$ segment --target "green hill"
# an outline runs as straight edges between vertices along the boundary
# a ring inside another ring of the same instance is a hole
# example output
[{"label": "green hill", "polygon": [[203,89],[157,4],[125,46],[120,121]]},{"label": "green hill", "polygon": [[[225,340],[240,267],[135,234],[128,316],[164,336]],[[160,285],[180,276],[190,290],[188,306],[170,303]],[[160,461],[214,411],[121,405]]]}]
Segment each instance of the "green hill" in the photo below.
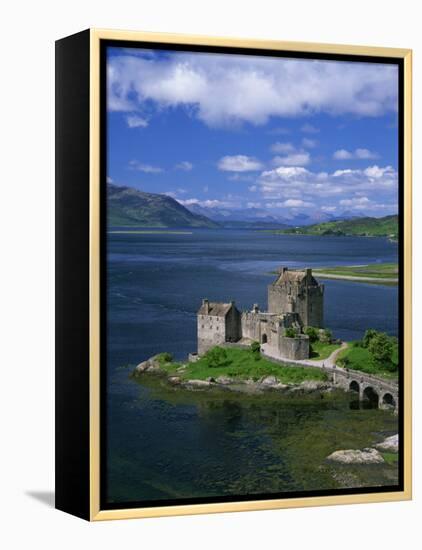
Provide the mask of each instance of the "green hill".
[{"label": "green hill", "polygon": [[201,228],[215,228],[219,225],[203,215],[194,214],[175,200],[167,195],[143,192],[133,188],[108,184],[107,191],[108,223],[112,226],[129,226],[171,228],[196,227]]},{"label": "green hill", "polygon": [[314,235],[353,236],[377,236],[388,237],[396,240],[398,237],[398,215],[391,215],[381,218],[365,217],[339,221],[332,221],[306,226],[298,227],[277,231],[274,233],[287,234]]}]

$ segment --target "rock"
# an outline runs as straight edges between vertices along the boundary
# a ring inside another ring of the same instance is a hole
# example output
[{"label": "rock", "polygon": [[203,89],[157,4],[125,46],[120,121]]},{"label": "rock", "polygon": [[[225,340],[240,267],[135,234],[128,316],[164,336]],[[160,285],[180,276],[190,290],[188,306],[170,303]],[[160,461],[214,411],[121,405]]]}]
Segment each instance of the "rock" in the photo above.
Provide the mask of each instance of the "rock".
[{"label": "rock", "polygon": [[211,386],[211,382],[210,382],[206,380],[193,379],[191,380],[186,381],[185,385],[192,388],[196,388],[200,389],[207,388]]},{"label": "rock", "polygon": [[375,445],[376,448],[382,450],[382,451],[393,452],[398,452],[399,448],[399,438],[398,434],[395,434],[395,435],[388,437],[383,441]]},{"label": "rock", "polygon": [[372,448],[365,448],[362,450],[352,450],[354,449],[336,451],[331,454],[327,457],[327,460],[338,462],[346,464],[370,464],[383,463],[384,461],[383,457],[376,449]]},{"label": "rock", "polygon": [[278,381],[276,377],[274,376],[266,376],[268,377],[264,377],[260,382],[261,385],[266,387],[270,387],[274,386],[278,384]]},{"label": "rock", "polygon": [[306,380],[300,384],[300,387],[305,391],[314,391],[327,388],[326,387],[326,383],[321,381],[313,380]]},{"label": "rock", "polygon": [[224,375],[217,377],[216,381],[218,384],[225,385],[231,384],[233,382],[231,378],[226,376],[222,376]]},{"label": "rock", "polygon": [[273,386],[273,389],[280,391],[284,391],[289,389],[289,385],[288,384],[278,383],[277,384]]},{"label": "rock", "polygon": [[176,376],[172,376],[168,378],[168,382],[172,385],[180,385],[181,383],[181,378]]}]

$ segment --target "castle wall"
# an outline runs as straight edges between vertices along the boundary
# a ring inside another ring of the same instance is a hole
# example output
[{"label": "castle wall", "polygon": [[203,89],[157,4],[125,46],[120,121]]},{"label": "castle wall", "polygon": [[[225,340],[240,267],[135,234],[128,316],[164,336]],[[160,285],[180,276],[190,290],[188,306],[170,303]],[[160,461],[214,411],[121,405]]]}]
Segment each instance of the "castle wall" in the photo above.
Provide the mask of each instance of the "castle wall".
[{"label": "castle wall", "polygon": [[304,283],[297,284],[289,282],[282,284],[271,284],[268,288],[268,312],[280,314],[287,312],[295,312],[299,314],[302,326],[324,327],[323,314],[323,295],[324,289],[323,285],[316,285],[308,286]]},{"label": "castle wall", "polygon": [[310,349],[309,342],[309,337],[301,335],[300,337],[292,338],[288,338],[284,336],[280,335],[279,340],[279,352],[280,356],[287,359],[300,360],[309,358]]},{"label": "castle wall", "polygon": [[259,317],[259,313],[247,312],[243,312],[241,315],[241,334],[243,338],[248,338],[254,341],[261,342],[261,335]]},{"label": "castle wall", "polygon": [[225,321],[225,342],[236,342],[242,337],[241,316],[240,312],[233,306],[230,311],[227,313]]},{"label": "castle wall", "polygon": [[208,315],[198,315],[197,329],[198,345],[198,354],[201,355],[205,354],[210,348],[224,343],[226,339],[226,331],[225,318],[222,316],[220,317]]}]

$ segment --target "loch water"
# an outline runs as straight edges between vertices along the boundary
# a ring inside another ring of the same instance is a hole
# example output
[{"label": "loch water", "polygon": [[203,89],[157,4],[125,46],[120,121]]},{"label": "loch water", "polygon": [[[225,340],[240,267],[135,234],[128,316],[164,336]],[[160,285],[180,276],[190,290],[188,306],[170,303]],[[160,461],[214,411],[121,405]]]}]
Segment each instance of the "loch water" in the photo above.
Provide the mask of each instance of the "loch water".
[{"label": "loch water", "polygon": [[[388,462],[382,465],[334,466],[324,461],[327,455],[337,449],[365,447],[397,431],[397,418],[390,411],[356,408],[347,394],[337,393],[324,400],[312,398],[293,399],[276,396],[245,396],[223,393],[172,391],[150,376],[133,380],[129,373],[136,364],[159,352],[167,351],[180,361],[196,348],[196,312],[203,297],[217,301],[235,300],[239,309],[250,309],[255,302],[265,309],[267,286],[274,278],[274,272],[280,265],[294,268],[335,266],[397,261],[397,244],[381,238],[325,237],[282,235],[246,230],[189,230],[182,232],[135,232],[130,233],[109,232],[107,240],[107,385],[106,392],[107,444],[105,480],[106,501],[110,503],[172,500],[327,490],[349,487],[392,485],[397,484],[397,464]],[[398,295],[396,286],[325,280],[325,323],[337,337],[346,340],[360,338],[368,327],[398,335]]]}]

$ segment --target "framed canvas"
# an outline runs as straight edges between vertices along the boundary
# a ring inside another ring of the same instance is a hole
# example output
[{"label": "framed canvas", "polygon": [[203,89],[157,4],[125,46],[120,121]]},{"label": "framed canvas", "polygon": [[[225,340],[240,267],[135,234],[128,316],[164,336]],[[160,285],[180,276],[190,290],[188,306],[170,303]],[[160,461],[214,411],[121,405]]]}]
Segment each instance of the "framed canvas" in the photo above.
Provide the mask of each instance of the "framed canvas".
[{"label": "framed canvas", "polygon": [[90,29],[56,42],[56,316],[56,508],[86,519],[99,520],[411,499],[411,51],[402,49],[231,39]]}]

